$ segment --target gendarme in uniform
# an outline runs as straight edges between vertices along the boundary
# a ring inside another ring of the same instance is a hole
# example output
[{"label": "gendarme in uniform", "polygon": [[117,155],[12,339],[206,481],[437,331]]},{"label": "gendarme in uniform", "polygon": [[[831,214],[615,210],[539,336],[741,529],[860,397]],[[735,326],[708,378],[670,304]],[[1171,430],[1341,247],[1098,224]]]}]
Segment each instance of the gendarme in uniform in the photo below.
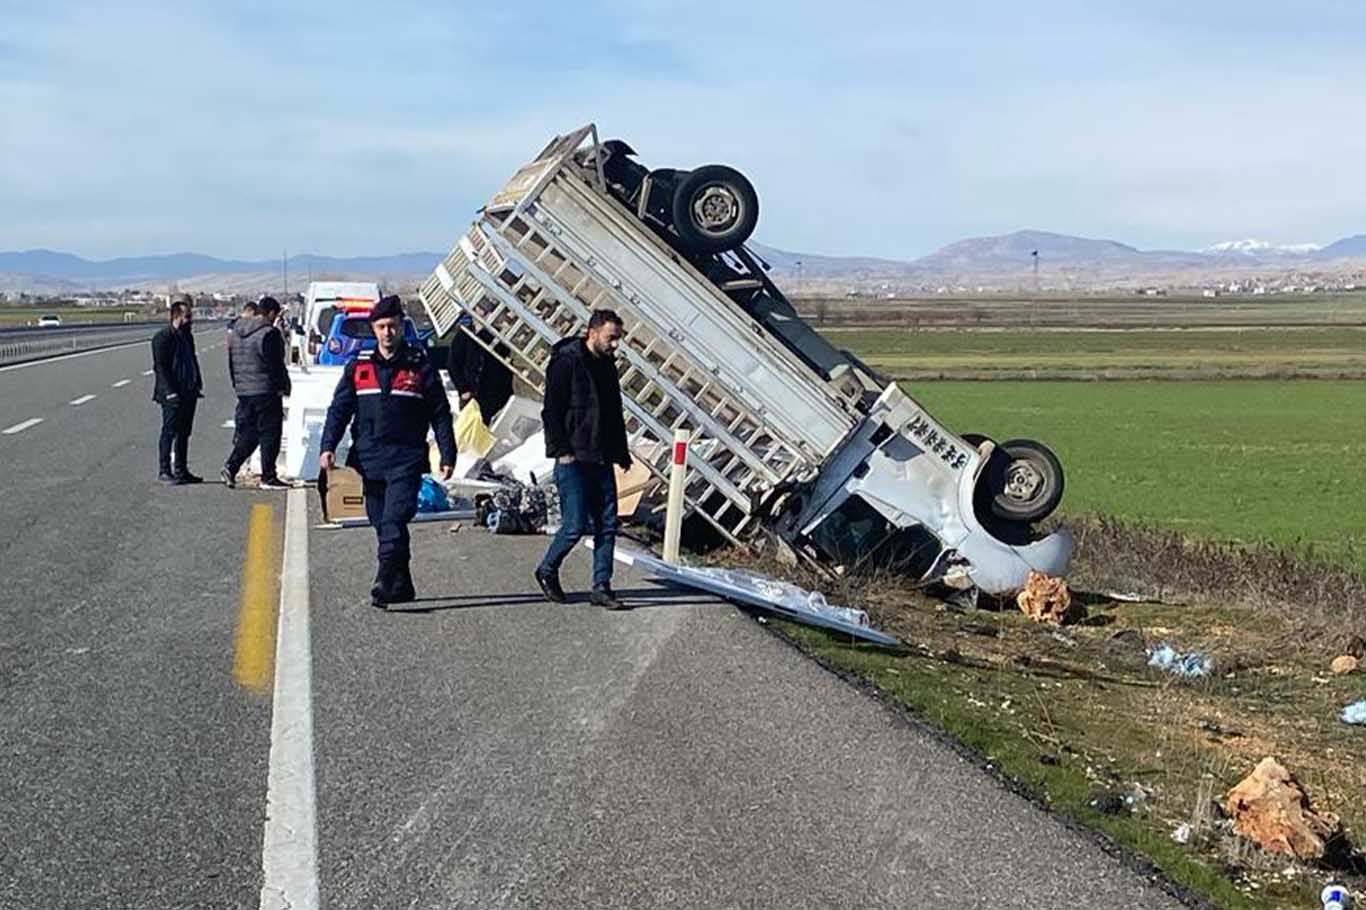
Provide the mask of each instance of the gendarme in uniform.
[{"label": "gendarme in uniform", "polygon": [[[398,297],[388,296],[375,305],[369,317],[380,343],[376,350],[359,355],[345,365],[326,418],[321,447],[324,467],[328,467],[348,425],[352,425],[352,441],[347,463],[362,475],[367,515],[378,537],[378,570],[371,597],[376,606],[411,601],[415,596],[410,569],[408,522],[415,516],[422,476],[428,469],[427,430],[431,427],[440,450],[443,475],[448,478],[456,459],[451,410],[439,374],[424,350],[404,343],[404,313]],[[386,337],[392,338],[391,347],[383,343]]]}]

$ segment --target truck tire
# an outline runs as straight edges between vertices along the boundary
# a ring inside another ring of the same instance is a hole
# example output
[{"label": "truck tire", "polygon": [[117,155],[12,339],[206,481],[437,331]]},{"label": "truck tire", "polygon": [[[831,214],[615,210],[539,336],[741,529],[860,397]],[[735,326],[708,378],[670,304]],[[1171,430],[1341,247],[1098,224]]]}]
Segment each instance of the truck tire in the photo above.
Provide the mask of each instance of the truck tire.
[{"label": "truck tire", "polygon": [[750,181],[735,169],[722,165],[707,165],[687,173],[675,189],[672,207],[673,225],[683,246],[695,253],[716,253],[736,248],[745,242],[756,228],[759,212],[757,195]]},{"label": "truck tire", "polygon": [[986,469],[985,478],[991,497],[990,505],[992,513],[1003,519],[1016,522],[1037,522],[1051,514],[1060,502],[1064,488],[1064,476],[1061,464],[1052,451],[1037,441],[1025,439],[1012,439],[999,444],[993,452]]}]

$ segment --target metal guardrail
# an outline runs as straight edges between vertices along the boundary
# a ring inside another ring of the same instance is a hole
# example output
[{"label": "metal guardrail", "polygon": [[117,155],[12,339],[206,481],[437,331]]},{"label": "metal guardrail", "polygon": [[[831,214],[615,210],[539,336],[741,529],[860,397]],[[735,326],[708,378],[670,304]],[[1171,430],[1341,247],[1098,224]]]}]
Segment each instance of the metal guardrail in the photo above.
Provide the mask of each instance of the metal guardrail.
[{"label": "metal guardrail", "polygon": [[121,324],[54,328],[36,328],[28,327],[0,330],[0,365],[12,364],[143,340],[149,340],[162,323]]}]

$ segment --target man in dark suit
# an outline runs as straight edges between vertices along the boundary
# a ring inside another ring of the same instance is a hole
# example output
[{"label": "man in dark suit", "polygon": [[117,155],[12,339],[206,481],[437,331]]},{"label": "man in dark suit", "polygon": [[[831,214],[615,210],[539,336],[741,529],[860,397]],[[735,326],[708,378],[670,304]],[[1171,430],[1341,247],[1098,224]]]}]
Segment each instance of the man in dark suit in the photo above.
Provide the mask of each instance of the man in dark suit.
[{"label": "man in dark suit", "polygon": [[192,333],[192,303],[182,300],[171,304],[169,324],[154,335],[151,344],[155,384],[153,398],[162,407],[162,424],[159,442],[159,482],[176,485],[200,483],[202,478],[190,472],[188,466],[188,447],[198,398],[202,397],[202,380]]}]

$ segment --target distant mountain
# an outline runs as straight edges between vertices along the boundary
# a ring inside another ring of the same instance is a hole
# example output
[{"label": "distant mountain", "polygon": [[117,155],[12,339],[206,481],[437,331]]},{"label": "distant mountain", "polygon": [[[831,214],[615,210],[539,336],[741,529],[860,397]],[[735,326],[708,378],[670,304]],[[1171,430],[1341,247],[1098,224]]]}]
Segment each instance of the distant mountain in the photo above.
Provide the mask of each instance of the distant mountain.
[{"label": "distant mountain", "polygon": [[1324,260],[1351,257],[1366,257],[1366,234],[1358,234],[1337,241],[1319,249],[1315,254],[1315,258]]},{"label": "distant mountain", "polygon": [[1198,253],[1170,251],[1144,251],[1113,240],[1087,238],[1034,230],[1023,230],[1004,235],[974,238],[959,241],[914,261],[913,265],[921,270],[938,273],[984,273],[1032,267],[1036,251],[1041,266],[1084,266],[1167,267],[1199,264],[1204,258]]},{"label": "distant mountain", "polygon": [[[1206,281],[1225,281],[1279,273],[1358,273],[1366,256],[1366,233],[1344,238],[1319,249],[1313,244],[1278,245],[1255,239],[1225,241],[1198,251],[1144,250],[1114,240],[1082,237],[1036,230],[1024,230],[1002,235],[964,239],[915,260],[800,253],[751,242],[751,249],[770,265],[772,278],[791,293],[844,293],[854,290],[882,293],[908,289],[932,290],[961,286],[1014,287],[1030,279],[1037,251],[1040,286],[1077,290],[1093,287],[1143,286],[1154,281],[1193,285]],[[163,292],[172,280],[184,291],[226,291],[247,295],[278,291],[283,278],[280,260],[230,260],[189,252],[93,261],[67,253],[41,249],[0,253],[0,292],[76,293],[84,289],[139,288]],[[289,257],[290,287],[302,287],[310,273],[316,279],[377,280],[399,291],[424,279],[444,257],[434,252],[409,252],[389,256],[331,257],[309,254]]]},{"label": "distant mountain", "polygon": [[[225,275],[259,273],[278,274],[283,267],[279,260],[228,260],[195,253],[182,253],[92,261],[71,254],[39,249],[19,252],[0,252],[0,273],[23,275],[52,282],[72,282],[104,286],[184,279],[205,275]],[[302,274],[310,271],[340,276],[356,275],[366,277],[416,275],[429,273],[444,256],[436,253],[414,252],[381,257],[337,258],[307,254],[289,257],[290,273]]]},{"label": "distant mountain", "polygon": [[797,273],[799,264],[802,275],[811,277],[840,276],[853,274],[880,275],[899,274],[914,270],[914,266],[906,261],[866,257],[842,257],[786,251],[754,242],[746,245],[777,273]]}]

